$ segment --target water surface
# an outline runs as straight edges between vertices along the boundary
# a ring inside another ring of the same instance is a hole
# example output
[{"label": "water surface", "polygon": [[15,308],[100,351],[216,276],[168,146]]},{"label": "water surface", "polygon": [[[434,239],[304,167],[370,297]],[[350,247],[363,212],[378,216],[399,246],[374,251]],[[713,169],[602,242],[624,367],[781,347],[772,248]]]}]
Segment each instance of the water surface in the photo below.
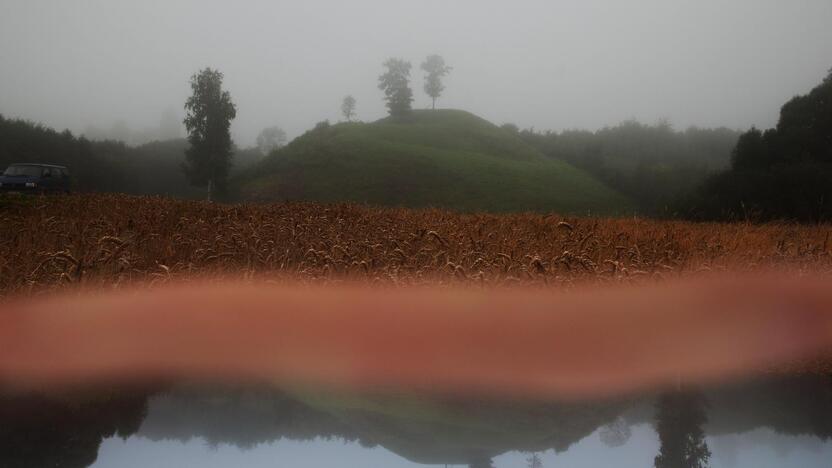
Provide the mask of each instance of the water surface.
[{"label": "water surface", "polygon": [[761,378],[714,388],[681,382],[676,388],[640,395],[585,401],[550,401],[387,393],[350,394],[328,390],[176,383],[144,388],[98,388],[68,393],[5,393],[0,402],[0,466],[5,467],[244,467],[410,467],[426,465],[484,467],[706,467],[832,467],[832,376],[810,374]]}]

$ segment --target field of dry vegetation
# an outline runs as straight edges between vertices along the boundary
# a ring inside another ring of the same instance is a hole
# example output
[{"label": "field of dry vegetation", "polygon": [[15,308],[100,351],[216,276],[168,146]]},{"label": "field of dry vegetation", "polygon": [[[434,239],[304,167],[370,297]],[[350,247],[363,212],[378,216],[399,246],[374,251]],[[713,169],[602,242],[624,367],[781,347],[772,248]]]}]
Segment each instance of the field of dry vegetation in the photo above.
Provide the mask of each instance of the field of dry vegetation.
[{"label": "field of dry vegetation", "polygon": [[780,224],[706,224],[626,218],[616,219],[563,217],[558,215],[522,214],[513,215],[461,214],[447,211],[376,208],[357,205],[324,205],[301,203],[262,205],[227,205],[119,195],[75,195],[63,197],[4,199],[0,204],[0,296],[35,293],[77,284],[117,286],[136,281],[156,283],[179,279],[217,275],[252,276],[320,282],[360,280],[393,284],[447,284],[459,282],[491,286],[521,283],[557,287],[583,282],[634,282],[725,270],[775,269],[795,273],[832,271],[832,226]]}]

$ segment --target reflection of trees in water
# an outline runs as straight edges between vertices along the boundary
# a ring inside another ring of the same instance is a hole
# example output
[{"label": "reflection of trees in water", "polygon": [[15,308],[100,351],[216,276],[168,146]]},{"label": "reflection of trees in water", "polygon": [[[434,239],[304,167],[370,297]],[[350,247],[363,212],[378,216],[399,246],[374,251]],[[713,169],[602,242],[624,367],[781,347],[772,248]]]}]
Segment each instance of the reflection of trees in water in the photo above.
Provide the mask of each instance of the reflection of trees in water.
[{"label": "reflection of trees in water", "polygon": [[706,404],[704,397],[701,393],[688,390],[681,390],[662,394],[657,401],[656,428],[660,441],[660,450],[654,461],[656,468],[707,468],[711,454],[705,439],[705,433],[703,427],[707,421]]},{"label": "reflection of trees in water", "polygon": [[[343,400],[346,404],[324,404],[319,407],[346,423],[364,436],[391,451],[415,463],[469,465],[474,461],[479,463],[503,453],[514,451],[531,453],[549,450],[561,452],[596,431],[598,427],[615,419],[630,405],[631,401],[577,402],[560,403],[525,400],[501,400],[490,398],[428,397],[415,395],[388,395],[354,395]],[[325,397],[312,400],[313,406],[330,398]]]},{"label": "reflection of trees in water", "polygon": [[815,417],[813,421],[813,431],[818,434],[826,440],[832,439],[832,372],[822,377],[825,385],[822,385],[820,391],[817,391],[812,404],[815,410],[813,413]]},{"label": "reflection of trees in water", "polygon": [[806,435],[825,440],[832,438],[832,381],[828,376],[805,374],[784,378],[749,381],[714,391],[708,391],[708,401],[711,408],[707,430],[709,435],[719,435],[748,432],[758,428],[769,427],[779,434],[794,436]]},{"label": "reflection of trees in water", "polygon": [[533,453],[530,457],[528,457],[526,461],[527,463],[527,467],[530,468],[543,468],[543,465],[542,460],[538,454],[537,453]]},{"label": "reflection of trees in water", "polygon": [[21,396],[0,396],[0,468],[28,468],[39,467],[62,468],[84,468],[95,462],[102,439],[116,436],[126,438],[135,433],[146,415],[147,405],[147,396],[141,393],[131,394],[122,393],[117,396],[110,395],[93,398],[75,397],[49,398],[35,395]]},{"label": "reflection of trees in water", "polygon": [[[366,446],[381,445],[405,458],[437,464],[451,463],[490,468],[496,455],[514,450],[531,454],[527,461],[529,468],[541,468],[542,460],[535,453],[553,449],[559,453],[598,429],[601,440],[608,446],[622,446],[629,438],[631,425],[646,422],[654,417],[646,411],[648,400],[591,404],[569,404],[418,398],[414,401],[385,398],[322,399],[309,401],[268,388],[179,391],[155,395],[148,404],[148,393],[109,392],[98,397],[5,396],[0,392],[0,468],[58,467],[82,468],[94,463],[102,440],[114,436],[127,437],[134,434],[154,440],[203,438],[211,444],[233,444],[243,449],[284,438],[292,440],[312,440],[322,437],[357,442]],[[661,441],[661,450],[654,462],[658,468],[698,468],[707,466],[711,455],[703,434],[720,435],[743,433],[743,442],[755,428],[768,427],[781,434],[810,436],[825,440],[832,437],[832,379],[828,376],[806,375],[740,384],[707,392],[709,413],[706,418],[705,396],[688,391],[663,394],[656,404],[655,426]],[[775,438],[759,442],[768,446],[783,439]]]}]

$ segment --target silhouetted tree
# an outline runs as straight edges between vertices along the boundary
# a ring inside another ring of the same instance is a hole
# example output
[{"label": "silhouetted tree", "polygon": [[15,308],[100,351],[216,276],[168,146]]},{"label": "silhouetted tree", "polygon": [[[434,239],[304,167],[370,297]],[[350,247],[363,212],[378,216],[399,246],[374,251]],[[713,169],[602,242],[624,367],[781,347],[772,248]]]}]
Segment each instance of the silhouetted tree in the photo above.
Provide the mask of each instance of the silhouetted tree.
[{"label": "silhouetted tree", "polygon": [[654,464],[656,468],[707,468],[711,453],[706,442],[703,427],[707,420],[704,397],[699,393],[691,391],[681,390],[668,393],[660,396],[657,403],[656,426],[661,445],[659,454],[655,457]]},{"label": "silhouetted tree", "polygon": [[271,127],[265,128],[261,131],[256,140],[257,147],[263,155],[267,155],[276,149],[283,147],[287,141],[287,136],[284,130],[277,126],[273,126]]},{"label": "silhouetted tree", "polygon": [[749,131],[741,135],[735,148],[732,153],[732,168],[739,170],[756,169],[768,168],[777,162],[778,157],[776,148],[777,144],[777,138],[776,131],[772,129],[762,132],[753,126]]},{"label": "silhouetted tree", "polygon": [[341,109],[342,114],[347,121],[350,123],[355,115],[356,101],[354,97],[350,95],[344,97],[342,102]]},{"label": "silhouetted tree", "polygon": [[37,395],[3,396],[0,400],[0,419],[3,423],[0,427],[0,466],[7,468],[54,467],[63,468],[85,468],[95,463],[103,439],[117,436],[125,439],[137,432],[147,414],[148,396],[140,393],[113,392],[98,399],[75,401],[68,398],[53,398]]},{"label": "silhouetted tree", "polygon": [[432,97],[432,109],[435,109],[436,100],[440,97],[445,88],[442,82],[442,78],[450,72],[452,68],[446,65],[443,57],[436,55],[430,55],[421,65],[421,69],[426,72],[424,90],[428,96]]},{"label": "silhouetted tree", "polygon": [[182,167],[193,185],[201,187],[208,186],[210,200],[225,196],[227,179],[230,169],[233,144],[230,134],[230,123],[236,116],[236,107],[231,100],[230,94],[222,89],[223,73],[207,68],[193,75],[191,79],[192,96],[187,99],[185,106],[187,113],[184,122],[188,132],[188,140],[191,146],[185,151],[186,160]]},{"label": "silhouetted tree", "polygon": [[398,117],[409,114],[411,110],[411,104],[413,100],[412,91],[409,86],[409,81],[411,68],[411,64],[401,59],[391,58],[384,62],[386,72],[379,77],[379,89],[383,90],[385,94],[386,105],[391,116]]},{"label": "silhouetted tree", "polygon": [[715,176],[706,181],[687,203],[686,210],[691,217],[706,219],[742,218],[755,220],[786,219],[815,222],[832,220],[832,71],[819,85],[805,95],[795,97],[782,106],[777,127],[763,132],[753,128],[741,136],[733,152],[731,170]]}]

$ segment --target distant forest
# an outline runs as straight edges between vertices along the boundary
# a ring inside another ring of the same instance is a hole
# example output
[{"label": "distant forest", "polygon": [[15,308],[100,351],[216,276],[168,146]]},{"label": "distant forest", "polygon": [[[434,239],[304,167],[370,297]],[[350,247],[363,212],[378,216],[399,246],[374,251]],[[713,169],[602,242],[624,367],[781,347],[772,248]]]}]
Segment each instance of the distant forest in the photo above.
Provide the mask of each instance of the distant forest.
[{"label": "distant forest", "polygon": [[[181,167],[188,142],[181,138],[147,143],[133,147],[121,141],[95,141],[82,137],[77,137],[68,131],[59,132],[41,125],[26,121],[6,118],[0,115],[0,171],[12,163],[46,163],[64,165],[69,167],[73,180],[73,190],[85,192],[120,192],[137,195],[159,195],[190,199],[206,198],[206,189],[191,186]],[[235,170],[242,170],[262,158],[261,152],[255,148],[235,151]]]},{"label": "distant forest", "polygon": [[588,171],[635,201],[641,214],[663,217],[713,221],[763,221],[780,220],[806,222],[832,222],[832,69],[829,75],[808,94],[794,97],[782,107],[777,127],[763,131],[753,128],[742,134],[725,128],[713,129],[690,128],[679,133],[666,123],[650,126],[630,121],[594,132],[575,130],[558,133],[522,130],[511,124],[503,126],[548,156],[562,159]]},{"label": "distant forest", "polygon": [[[740,133],[727,129],[691,129],[676,132],[669,124],[647,125],[632,121],[594,132],[575,130],[558,133],[527,130],[520,131],[510,124],[502,127],[551,157],[562,159],[589,172],[635,201],[641,213],[647,215],[671,215],[675,200],[688,196],[710,176],[730,166],[731,154]],[[68,165],[75,177],[76,191],[121,192],[144,195],[153,194],[193,199],[205,198],[205,190],[191,186],[180,168],[188,141],[180,138],[148,143],[133,147],[119,141],[96,141],[74,136],[68,131],[60,132],[26,121],[0,118],[0,165],[4,166],[16,162],[38,162]],[[263,157],[257,148],[236,151],[232,160],[233,173],[241,172]]]},{"label": "distant forest", "polygon": [[519,131],[513,124],[504,125],[503,128],[514,133],[549,157],[561,159],[585,170],[630,198],[635,202],[641,214],[666,217],[676,215],[679,201],[690,194],[712,175],[729,167],[732,152],[741,133],[726,128],[710,129],[689,128],[684,131],[675,131],[667,121],[652,126],[630,120],[613,127],[608,127],[595,132],[580,130],[541,133],[530,130]]}]

